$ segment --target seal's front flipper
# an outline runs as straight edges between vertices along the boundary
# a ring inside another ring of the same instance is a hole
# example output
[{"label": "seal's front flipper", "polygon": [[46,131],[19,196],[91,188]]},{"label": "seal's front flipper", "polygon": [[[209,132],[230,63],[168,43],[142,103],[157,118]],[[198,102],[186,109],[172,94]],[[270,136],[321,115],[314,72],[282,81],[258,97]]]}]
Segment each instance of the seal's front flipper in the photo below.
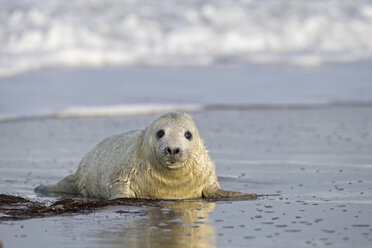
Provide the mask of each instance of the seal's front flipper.
[{"label": "seal's front flipper", "polygon": [[232,191],[222,190],[224,189],[220,189],[214,193],[218,197],[229,197],[244,196],[248,196],[256,198],[257,196],[257,194],[255,193],[248,193]]},{"label": "seal's front flipper", "polygon": [[218,199],[223,199],[227,198],[233,200],[250,200],[258,198],[256,193],[246,193],[233,191],[229,191],[221,189],[216,189],[216,190],[206,193],[208,192],[203,192],[203,197],[207,198]]}]

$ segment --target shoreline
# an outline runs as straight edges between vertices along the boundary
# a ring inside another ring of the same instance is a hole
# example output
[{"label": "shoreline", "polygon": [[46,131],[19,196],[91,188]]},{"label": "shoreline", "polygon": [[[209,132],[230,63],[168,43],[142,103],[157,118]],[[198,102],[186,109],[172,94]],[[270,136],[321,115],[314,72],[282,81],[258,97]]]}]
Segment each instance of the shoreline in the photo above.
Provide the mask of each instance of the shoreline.
[{"label": "shoreline", "polygon": [[52,113],[38,114],[27,116],[0,116],[0,123],[7,123],[27,121],[51,119],[98,118],[105,118],[147,116],[163,114],[169,112],[187,112],[191,113],[209,111],[218,111],[241,110],[245,111],[250,110],[294,110],[337,108],[372,108],[372,101],[334,101],[336,102],[305,104],[245,104],[212,104],[202,105],[196,104],[174,105],[168,105],[150,104],[142,105],[138,104],[103,106],[93,107],[95,106],[78,106]]},{"label": "shoreline", "polygon": [[96,68],[70,68],[46,69],[23,74],[8,78],[0,78],[0,119],[14,119],[54,117],[58,115],[67,115],[79,117],[84,115],[119,116],[138,115],[134,112],[145,114],[160,113],[164,111],[183,110],[191,111],[217,109],[273,108],[277,106],[286,108],[331,105],[360,105],[372,103],[372,86],[370,82],[372,75],[371,67],[372,61],[345,64],[332,64],[311,68],[305,68],[281,65],[273,66],[257,65],[191,67],[134,67],[114,68],[110,67]]}]

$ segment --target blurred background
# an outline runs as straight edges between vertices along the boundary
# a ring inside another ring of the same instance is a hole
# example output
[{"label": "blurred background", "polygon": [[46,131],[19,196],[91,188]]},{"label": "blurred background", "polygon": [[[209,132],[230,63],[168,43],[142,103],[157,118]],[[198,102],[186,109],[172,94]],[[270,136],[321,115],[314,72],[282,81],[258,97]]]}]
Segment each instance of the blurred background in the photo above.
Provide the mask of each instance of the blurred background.
[{"label": "blurred background", "polygon": [[111,115],[138,112],[164,108],[170,110],[176,106],[190,111],[210,105],[293,104],[307,104],[337,102],[363,102],[372,100],[371,80],[372,36],[372,1],[368,0],[212,0],[192,0],[188,1],[172,0],[155,1],[143,0],[0,0],[0,119],[6,119],[22,116],[47,115],[61,112],[76,115],[89,112],[89,115],[111,113]]}]

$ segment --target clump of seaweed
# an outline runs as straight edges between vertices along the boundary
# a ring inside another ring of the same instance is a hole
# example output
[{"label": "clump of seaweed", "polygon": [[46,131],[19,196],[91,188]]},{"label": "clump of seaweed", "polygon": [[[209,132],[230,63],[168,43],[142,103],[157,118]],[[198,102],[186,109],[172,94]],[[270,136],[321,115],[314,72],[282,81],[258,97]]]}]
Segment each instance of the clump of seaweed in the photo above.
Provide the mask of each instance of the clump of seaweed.
[{"label": "clump of seaweed", "polygon": [[139,207],[146,206],[160,206],[160,201],[145,199],[137,199],[127,198],[108,200],[100,200],[85,198],[63,198],[56,201],[51,204],[48,204],[32,200],[19,196],[3,194],[0,194],[0,221],[15,220],[19,220],[52,216],[78,214],[88,213],[94,210],[102,208],[107,206],[120,205],[135,206]]},{"label": "clump of seaweed", "polygon": [[[149,199],[127,198],[123,198],[108,200],[101,200],[88,198],[74,197],[63,197],[51,203],[46,203],[28,199],[24,197],[20,196],[4,194],[0,194],[0,221],[20,220],[53,216],[79,214],[89,213],[95,210],[108,206],[123,205],[127,206],[142,207],[146,206],[155,207],[161,207],[165,201],[189,201],[187,200],[161,200]],[[270,196],[268,195],[255,195],[255,196],[220,198],[203,199],[203,201],[230,201],[251,200],[255,200],[259,196]],[[199,201],[202,199],[196,199]]]}]

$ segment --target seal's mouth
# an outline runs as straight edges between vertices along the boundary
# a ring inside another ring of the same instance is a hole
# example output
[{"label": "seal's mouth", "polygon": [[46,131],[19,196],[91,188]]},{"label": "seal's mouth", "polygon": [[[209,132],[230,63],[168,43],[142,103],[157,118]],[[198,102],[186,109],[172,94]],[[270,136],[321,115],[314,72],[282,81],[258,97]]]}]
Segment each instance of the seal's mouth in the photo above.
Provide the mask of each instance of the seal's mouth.
[{"label": "seal's mouth", "polygon": [[165,167],[171,169],[176,169],[182,167],[182,164],[178,163],[169,164],[167,163],[166,162]]},{"label": "seal's mouth", "polygon": [[165,160],[164,163],[165,167],[172,168],[178,168],[182,166],[182,161],[183,163],[182,159],[181,159],[174,157],[165,157],[164,160]]}]

